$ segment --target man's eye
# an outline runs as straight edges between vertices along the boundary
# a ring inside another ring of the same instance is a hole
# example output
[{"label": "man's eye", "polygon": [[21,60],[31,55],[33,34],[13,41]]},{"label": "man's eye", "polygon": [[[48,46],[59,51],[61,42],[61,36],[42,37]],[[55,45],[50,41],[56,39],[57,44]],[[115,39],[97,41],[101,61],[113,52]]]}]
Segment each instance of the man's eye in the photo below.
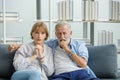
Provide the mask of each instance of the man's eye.
[{"label": "man's eye", "polygon": [[64,35],[68,33],[63,33]]}]

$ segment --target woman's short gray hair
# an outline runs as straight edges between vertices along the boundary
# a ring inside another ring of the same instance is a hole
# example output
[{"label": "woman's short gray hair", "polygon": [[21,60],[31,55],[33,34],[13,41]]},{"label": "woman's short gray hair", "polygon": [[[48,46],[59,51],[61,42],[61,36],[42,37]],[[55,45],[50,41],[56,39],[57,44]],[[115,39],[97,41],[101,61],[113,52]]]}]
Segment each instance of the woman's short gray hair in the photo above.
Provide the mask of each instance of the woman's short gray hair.
[{"label": "woman's short gray hair", "polygon": [[55,29],[57,29],[59,27],[63,26],[67,26],[71,31],[71,26],[68,22],[64,21],[60,21],[56,24]]}]

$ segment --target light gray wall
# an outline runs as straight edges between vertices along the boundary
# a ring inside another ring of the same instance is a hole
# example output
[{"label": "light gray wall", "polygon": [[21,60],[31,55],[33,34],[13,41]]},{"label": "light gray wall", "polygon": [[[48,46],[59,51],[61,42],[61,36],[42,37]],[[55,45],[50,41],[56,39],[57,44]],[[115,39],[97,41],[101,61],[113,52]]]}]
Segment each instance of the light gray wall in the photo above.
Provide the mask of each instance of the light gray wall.
[{"label": "light gray wall", "polygon": [[[9,36],[18,37],[23,36],[24,43],[29,42],[31,40],[30,37],[29,33],[33,24],[35,23],[33,22],[36,18],[36,0],[5,0],[6,2],[6,11],[11,12],[19,12],[21,20],[22,19],[24,20],[20,23],[14,22],[7,22],[6,27],[7,25],[7,31],[6,29],[7,33],[6,36],[11,37]],[[95,39],[95,45],[97,45],[98,39],[98,35],[97,35],[99,30],[112,30],[114,34],[113,36],[114,42],[117,46],[117,41],[118,37],[120,40],[120,23],[101,23],[103,22],[96,23],[95,21],[95,35],[94,33]],[[82,38],[83,36],[83,29],[82,25],[83,26],[82,22],[71,22],[73,23],[69,23],[72,25],[73,35],[72,37],[75,38]],[[48,19],[49,17],[49,13],[48,0],[42,0],[42,11],[41,15],[43,19]],[[60,0],[51,0],[52,4],[51,9],[52,19],[57,19],[57,6],[56,2]],[[75,6],[74,7],[74,19],[79,19],[81,16],[80,12],[81,14],[80,10],[81,12],[80,4],[79,6],[77,2]],[[48,28],[52,27],[52,35],[50,36],[55,37],[54,32],[54,27],[56,23],[54,21],[50,27],[48,22],[46,22],[48,26]],[[0,38],[4,37],[3,36],[3,25],[4,24],[0,23]],[[2,10],[2,0],[0,0],[0,13]],[[88,26],[88,38],[89,36],[89,32],[90,34],[89,30],[90,30]],[[105,8],[103,12],[107,11],[106,10]],[[119,60],[120,58],[118,58],[118,62]],[[118,66],[120,67],[119,63]],[[78,5],[78,7],[76,7],[77,5]],[[78,1],[80,0],[75,0]],[[101,13],[102,15],[102,12]]]},{"label": "light gray wall", "polygon": [[[51,2],[50,1],[51,5],[51,8],[50,8],[49,7],[49,0],[41,0],[41,7],[42,5],[41,9],[42,7],[41,12],[41,18],[44,20],[49,20],[49,8],[51,13],[51,20],[58,20],[58,4],[57,6],[58,3],[57,2],[61,1],[59,0],[50,0]],[[72,37],[75,38],[82,38],[83,36],[83,23],[81,22],[70,22],[73,32]],[[74,5],[73,11],[74,9],[73,14],[73,18],[74,20],[78,20],[79,19],[80,21],[81,17],[80,15],[82,15],[82,14],[81,10],[80,12],[81,6],[79,6],[79,4],[77,2],[79,2],[79,0],[76,0],[76,4],[77,5]],[[54,28],[56,23],[57,22],[53,21],[51,22],[51,26],[49,26],[49,22],[45,22],[48,23],[49,30],[49,32],[51,28],[52,29],[51,32],[50,37],[55,38],[54,32]],[[79,7],[76,7],[77,6]]]},{"label": "light gray wall", "polygon": [[120,39],[120,23],[111,23],[107,22],[109,23],[105,22],[106,23],[102,22],[104,23],[98,22],[100,23],[95,23],[95,35],[94,33],[95,37],[95,45],[99,44],[98,43],[98,32],[101,30],[106,30],[114,32],[113,33],[113,43],[116,44],[117,47],[117,40]]},{"label": "light gray wall", "polygon": [[[113,14],[109,11],[112,10],[112,8],[111,10],[109,3],[110,5],[110,0],[97,0],[99,5],[97,6],[99,7],[98,10],[98,20],[105,21],[103,20],[108,20],[105,22],[95,22],[95,35],[94,33],[95,39],[95,45],[99,44],[98,43],[98,32],[101,30],[106,30],[114,32],[113,33],[113,43],[117,45],[117,39],[120,39],[120,23],[110,22],[106,22],[108,21],[110,17],[110,13]],[[118,1],[120,0],[116,0],[114,1]]]},{"label": "light gray wall", "polygon": [[[23,19],[23,21],[19,23],[17,22],[6,22],[6,36],[9,37],[21,37],[22,35],[24,43],[29,41],[31,40],[30,37],[29,33],[33,24],[35,23],[33,22],[36,18],[36,0],[4,0],[6,1],[5,6],[6,4],[6,12],[18,12],[20,16],[21,19]],[[0,38],[4,37],[3,36],[3,25],[4,24],[0,23]],[[2,1],[3,0],[0,0],[0,13],[2,10],[2,5],[1,7]]]},{"label": "light gray wall", "polygon": [[[36,0],[6,0],[6,11],[11,12],[19,12],[20,16],[23,20],[21,23],[13,22],[7,22],[7,34],[5,35],[10,36],[23,36],[24,42],[24,43],[29,41],[31,40],[30,37],[29,33],[33,24],[35,23],[33,22],[36,18]],[[94,33],[95,39],[95,45],[99,44],[98,43],[98,31],[101,30],[112,30],[113,32],[114,42],[117,46],[117,39],[120,38],[119,33],[120,35],[120,23],[111,23],[95,22],[95,35]],[[75,38],[82,38],[83,36],[83,22],[70,22],[70,23],[72,26],[73,33],[72,37]],[[41,13],[42,11],[41,16],[41,18],[47,20],[49,19],[49,3],[48,1],[50,0],[41,0],[42,6]],[[80,5],[77,3],[82,1],[78,0],[74,0],[76,5],[74,5],[74,10],[73,14],[74,20],[80,19],[82,14],[81,9],[82,9]],[[58,14],[57,7],[57,2],[60,0],[51,0],[51,9],[50,7],[51,13],[51,19],[57,19]],[[51,26],[49,26],[49,22],[46,22],[48,26],[49,32],[51,28],[52,29],[51,32],[50,36],[53,38],[55,37],[54,32],[54,27],[56,23],[54,22],[52,22]],[[3,35],[3,25],[4,24],[0,23],[0,39]],[[2,10],[2,0],[0,0],[0,13]],[[90,29],[88,25],[88,39],[90,34]],[[100,14],[104,14],[102,13],[106,11],[106,9],[102,9],[105,10],[99,13]],[[79,7],[76,7],[77,6]]]}]

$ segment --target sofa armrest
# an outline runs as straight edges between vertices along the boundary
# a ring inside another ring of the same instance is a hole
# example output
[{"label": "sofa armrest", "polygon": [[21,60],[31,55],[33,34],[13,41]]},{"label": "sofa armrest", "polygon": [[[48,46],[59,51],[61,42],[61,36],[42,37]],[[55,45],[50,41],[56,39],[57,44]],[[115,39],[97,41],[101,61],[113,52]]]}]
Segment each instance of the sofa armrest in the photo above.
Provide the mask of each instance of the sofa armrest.
[{"label": "sofa armrest", "polygon": [[117,50],[115,45],[114,44],[110,44],[108,45],[96,46],[92,46],[88,47],[89,57],[88,64],[90,68],[94,71],[97,77],[102,78],[117,78],[118,76],[117,61]]},{"label": "sofa armrest", "polygon": [[9,79],[15,70],[14,71],[13,63],[13,59],[15,52],[16,51],[10,52],[8,50],[8,45],[6,44],[0,44],[0,79],[3,78]]}]

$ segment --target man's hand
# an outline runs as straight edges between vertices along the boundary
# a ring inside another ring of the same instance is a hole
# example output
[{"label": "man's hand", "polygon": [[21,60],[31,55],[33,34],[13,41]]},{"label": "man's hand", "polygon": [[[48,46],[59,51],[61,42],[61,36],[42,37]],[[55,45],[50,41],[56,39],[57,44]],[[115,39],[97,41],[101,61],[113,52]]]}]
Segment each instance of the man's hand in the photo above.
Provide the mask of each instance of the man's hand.
[{"label": "man's hand", "polygon": [[66,49],[68,47],[68,43],[67,40],[63,39],[61,40],[60,41],[60,46],[64,49]]},{"label": "man's hand", "polygon": [[59,43],[60,47],[61,47],[66,51],[67,55],[71,50],[70,50],[68,41],[64,39],[61,39]]},{"label": "man's hand", "polygon": [[8,46],[8,50],[11,52],[18,49],[21,45],[22,44],[11,44]]},{"label": "man's hand", "polygon": [[[87,61],[83,58],[79,56],[75,53],[74,52],[71,56],[71,58],[76,64],[82,68],[86,68],[87,64]],[[69,47],[69,42],[68,44],[67,40],[63,39],[61,41],[60,39],[59,45],[65,50],[68,55],[72,52],[71,51]]]}]

